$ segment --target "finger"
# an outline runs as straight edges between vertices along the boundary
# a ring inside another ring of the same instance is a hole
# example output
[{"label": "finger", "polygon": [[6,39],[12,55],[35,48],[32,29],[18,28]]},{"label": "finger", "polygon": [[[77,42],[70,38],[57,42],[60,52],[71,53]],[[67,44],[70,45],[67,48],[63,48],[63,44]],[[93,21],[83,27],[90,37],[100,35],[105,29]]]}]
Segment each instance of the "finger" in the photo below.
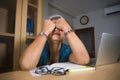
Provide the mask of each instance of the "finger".
[{"label": "finger", "polygon": [[45,18],[45,22],[48,22],[50,20],[46,19]]},{"label": "finger", "polygon": [[54,30],[55,26],[55,25],[56,24],[52,23],[48,26],[50,26],[50,30]]}]

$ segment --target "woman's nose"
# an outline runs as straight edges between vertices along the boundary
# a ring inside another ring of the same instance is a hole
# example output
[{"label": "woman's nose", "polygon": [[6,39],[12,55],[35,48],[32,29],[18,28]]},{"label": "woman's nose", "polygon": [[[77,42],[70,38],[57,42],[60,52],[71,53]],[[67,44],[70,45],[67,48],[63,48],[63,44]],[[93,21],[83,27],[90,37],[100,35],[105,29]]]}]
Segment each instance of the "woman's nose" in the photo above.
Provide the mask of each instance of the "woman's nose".
[{"label": "woman's nose", "polygon": [[63,31],[62,30],[56,27],[55,26],[55,30],[59,31]]},{"label": "woman's nose", "polygon": [[60,30],[56,27],[55,26],[55,31],[59,31]]}]

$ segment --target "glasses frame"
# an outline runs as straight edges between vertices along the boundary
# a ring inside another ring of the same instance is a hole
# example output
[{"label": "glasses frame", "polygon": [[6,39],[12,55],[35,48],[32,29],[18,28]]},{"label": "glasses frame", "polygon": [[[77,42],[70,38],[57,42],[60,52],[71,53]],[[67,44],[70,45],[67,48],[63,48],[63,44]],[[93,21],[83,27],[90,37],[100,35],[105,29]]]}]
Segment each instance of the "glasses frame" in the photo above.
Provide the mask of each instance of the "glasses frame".
[{"label": "glasses frame", "polygon": [[[49,70],[47,67],[41,66],[41,67],[37,67],[37,69],[35,71],[36,74],[46,75],[46,74],[53,74],[53,75],[65,75],[67,71],[67,70],[64,69],[64,68],[61,68],[61,67],[54,67]],[[44,72],[45,69],[46,71]],[[43,72],[42,72],[43,71]]]}]

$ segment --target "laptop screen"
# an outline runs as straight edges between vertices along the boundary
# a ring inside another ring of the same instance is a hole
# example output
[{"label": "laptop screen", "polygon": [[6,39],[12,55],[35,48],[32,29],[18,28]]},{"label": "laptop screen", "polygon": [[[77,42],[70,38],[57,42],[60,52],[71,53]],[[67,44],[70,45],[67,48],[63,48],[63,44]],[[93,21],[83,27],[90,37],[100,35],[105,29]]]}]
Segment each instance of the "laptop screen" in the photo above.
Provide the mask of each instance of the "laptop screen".
[{"label": "laptop screen", "polygon": [[112,34],[106,33],[102,33],[101,41],[99,47],[98,53],[97,57],[96,66],[101,65],[103,65],[117,62],[118,58],[120,58],[120,36],[117,36]]}]

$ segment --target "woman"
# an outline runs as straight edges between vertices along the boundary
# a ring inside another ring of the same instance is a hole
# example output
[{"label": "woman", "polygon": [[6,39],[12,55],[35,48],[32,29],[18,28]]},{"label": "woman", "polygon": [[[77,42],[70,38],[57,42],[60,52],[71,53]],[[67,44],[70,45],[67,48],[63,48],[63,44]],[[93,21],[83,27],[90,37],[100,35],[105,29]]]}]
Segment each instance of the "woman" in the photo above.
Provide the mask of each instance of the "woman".
[{"label": "woman", "polygon": [[[78,64],[87,64],[89,61],[89,56],[87,51],[84,45],[80,39],[79,39],[70,26],[65,20],[64,18],[58,15],[51,16],[49,20],[45,20],[43,29],[42,30],[35,40],[33,42],[25,51],[23,54],[20,59],[20,66],[22,70],[29,70],[36,67],[37,66],[43,66],[41,65],[51,64],[57,62],[65,62],[69,61]],[[66,38],[69,44],[69,45],[64,44],[63,41]]]}]

